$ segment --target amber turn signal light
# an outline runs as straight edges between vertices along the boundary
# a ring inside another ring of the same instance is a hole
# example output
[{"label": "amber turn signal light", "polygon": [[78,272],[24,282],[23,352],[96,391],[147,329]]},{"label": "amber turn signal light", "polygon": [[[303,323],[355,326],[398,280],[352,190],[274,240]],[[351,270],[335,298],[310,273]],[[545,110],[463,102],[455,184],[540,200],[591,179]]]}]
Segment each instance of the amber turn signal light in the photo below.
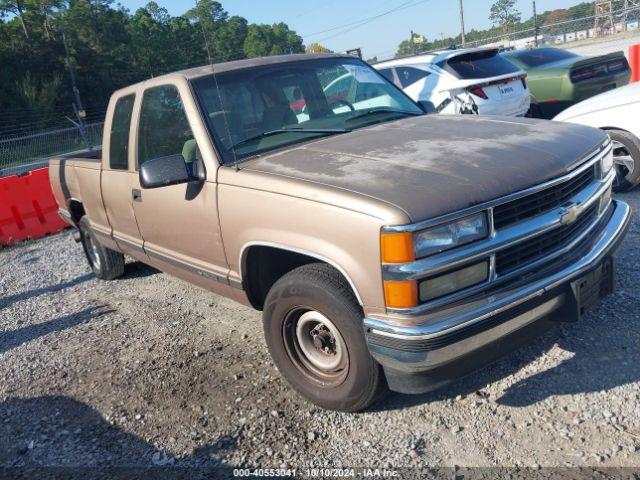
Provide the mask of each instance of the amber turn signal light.
[{"label": "amber turn signal light", "polygon": [[400,263],[411,262],[415,260],[415,256],[413,238],[413,234],[408,232],[402,233],[383,233],[381,236],[381,258],[383,263]]},{"label": "amber turn signal light", "polygon": [[384,287],[385,303],[388,308],[410,308],[418,306],[418,287],[416,281],[384,281]]}]

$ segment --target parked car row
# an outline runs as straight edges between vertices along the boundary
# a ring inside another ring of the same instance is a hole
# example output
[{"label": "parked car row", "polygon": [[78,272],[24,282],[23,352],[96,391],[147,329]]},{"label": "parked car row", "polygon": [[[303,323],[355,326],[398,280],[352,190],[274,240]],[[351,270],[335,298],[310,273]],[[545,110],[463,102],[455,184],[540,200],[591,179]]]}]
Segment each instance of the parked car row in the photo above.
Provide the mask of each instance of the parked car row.
[{"label": "parked car row", "polygon": [[572,105],[596,95],[628,84],[631,76],[631,70],[623,53],[619,52],[593,57],[584,57],[563,49],[553,48],[536,48],[538,49],[515,50],[502,53],[504,57],[527,72],[527,80],[533,100],[532,117],[550,119]]},{"label": "parked car row", "polygon": [[524,116],[530,108],[530,93],[527,86],[525,71],[504,58],[497,49],[452,50],[389,61],[373,65],[386,77],[393,82],[415,101],[426,105],[429,110],[440,113],[456,114],[473,113],[488,115]]},{"label": "parked car row", "polygon": [[615,184],[615,191],[626,191],[640,183],[640,167],[635,168],[640,159],[640,124],[637,120],[640,112],[638,87],[626,87],[631,77],[630,66],[622,51],[595,57],[585,57],[557,48],[538,48],[502,51],[496,48],[476,48],[472,49],[453,49],[401,58],[374,64],[375,68],[430,113],[524,116],[585,124],[605,129],[614,142],[614,153],[618,175]]}]

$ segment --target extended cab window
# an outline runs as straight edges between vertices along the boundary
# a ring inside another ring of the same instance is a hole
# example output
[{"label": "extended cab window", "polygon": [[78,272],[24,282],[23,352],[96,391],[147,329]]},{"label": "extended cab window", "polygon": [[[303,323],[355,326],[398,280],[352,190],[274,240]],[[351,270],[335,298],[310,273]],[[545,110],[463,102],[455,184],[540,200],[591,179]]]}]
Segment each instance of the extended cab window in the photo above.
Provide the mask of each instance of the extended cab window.
[{"label": "extended cab window", "polygon": [[135,95],[131,94],[123,97],[117,100],[112,121],[109,148],[109,165],[111,169],[124,170],[128,170],[128,148],[129,136],[133,107],[135,99]]},{"label": "extended cab window", "polygon": [[170,85],[148,88],[144,93],[140,115],[138,139],[138,164],[140,165],[151,159],[180,154],[184,157],[187,163],[193,162],[196,154],[196,143],[187,119],[177,87]]}]

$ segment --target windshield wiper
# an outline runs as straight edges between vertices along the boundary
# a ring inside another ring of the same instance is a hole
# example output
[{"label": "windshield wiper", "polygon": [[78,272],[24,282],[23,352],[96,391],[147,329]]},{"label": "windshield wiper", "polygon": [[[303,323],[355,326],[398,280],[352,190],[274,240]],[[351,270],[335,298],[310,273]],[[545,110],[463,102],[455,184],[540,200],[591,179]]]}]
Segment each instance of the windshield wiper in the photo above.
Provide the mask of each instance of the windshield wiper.
[{"label": "windshield wiper", "polygon": [[371,109],[350,117],[346,121],[350,121],[372,115],[380,113],[395,113],[413,116],[418,116],[423,115],[423,112],[415,112],[384,107],[379,108]]},{"label": "windshield wiper", "polygon": [[238,142],[230,147],[233,149],[250,142],[263,138],[280,134],[289,133],[306,133],[330,135],[333,134],[350,133],[351,129],[320,129],[296,127],[286,128],[267,131],[261,133],[247,138]]}]

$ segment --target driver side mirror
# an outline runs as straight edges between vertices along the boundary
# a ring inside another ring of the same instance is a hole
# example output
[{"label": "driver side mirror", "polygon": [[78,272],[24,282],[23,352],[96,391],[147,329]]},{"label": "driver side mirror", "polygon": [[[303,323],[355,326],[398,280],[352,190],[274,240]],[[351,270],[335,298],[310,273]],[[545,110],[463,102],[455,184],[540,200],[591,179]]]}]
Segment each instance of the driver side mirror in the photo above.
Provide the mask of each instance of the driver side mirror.
[{"label": "driver side mirror", "polygon": [[139,175],[142,188],[149,189],[157,188],[189,182],[191,178],[186,165],[184,157],[180,154],[172,155],[148,160],[141,165]]}]

